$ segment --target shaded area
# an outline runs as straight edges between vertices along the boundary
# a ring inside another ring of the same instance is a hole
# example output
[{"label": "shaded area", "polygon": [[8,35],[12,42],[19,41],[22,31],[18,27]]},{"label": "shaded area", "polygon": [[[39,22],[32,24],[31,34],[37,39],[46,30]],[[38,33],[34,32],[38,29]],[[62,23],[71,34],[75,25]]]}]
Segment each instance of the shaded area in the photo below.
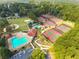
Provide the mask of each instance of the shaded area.
[{"label": "shaded area", "polygon": [[25,50],[21,51],[18,53],[12,56],[10,59],[28,59],[28,58],[32,52],[33,49],[32,48],[28,48]]}]

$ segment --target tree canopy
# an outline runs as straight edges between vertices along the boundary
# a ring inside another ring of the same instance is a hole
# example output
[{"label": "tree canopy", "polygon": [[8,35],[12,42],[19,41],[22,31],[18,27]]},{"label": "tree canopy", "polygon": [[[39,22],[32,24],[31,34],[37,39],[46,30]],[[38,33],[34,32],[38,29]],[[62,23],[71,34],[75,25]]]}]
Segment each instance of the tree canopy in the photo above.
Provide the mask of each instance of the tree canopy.
[{"label": "tree canopy", "polygon": [[4,28],[9,25],[8,21],[5,19],[0,19],[0,31],[3,31],[3,27]]},{"label": "tree canopy", "polygon": [[7,48],[1,47],[0,48],[0,59],[9,59],[12,54]]},{"label": "tree canopy", "polygon": [[28,58],[31,59],[45,59],[45,55],[44,52],[43,52],[38,48],[36,49],[34,49],[30,57]]},{"label": "tree canopy", "polygon": [[[4,4],[0,5],[0,17],[4,17],[15,16],[16,12],[20,17],[28,16],[33,19],[36,20],[36,18],[43,14],[45,14],[50,13],[50,14],[62,19],[65,20],[73,21],[75,23],[75,27],[69,32],[64,34],[63,36],[58,39],[54,45],[55,46],[54,50],[55,48],[56,58],[59,59],[79,59],[79,5],[69,4],[63,4],[65,3],[57,4],[53,4],[49,2],[42,2],[38,4],[34,4],[28,3],[30,4],[16,3],[12,4],[8,5],[9,4]],[[30,59],[45,59],[45,55],[40,49],[36,49],[32,52],[32,56],[31,54]],[[7,20],[0,20],[0,28],[3,28],[8,25],[8,24]],[[5,52],[0,52],[3,53],[4,53]],[[5,56],[3,54],[1,55]]]},{"label": "tree canopy", "polygon": [[69,32],[64,34],[63,36],[58,39],[54,45],[55,48],[53,49],[55,49],[56,59],[79,59],[79,53],[78,55],[79,51],[79,43],[78,45],[79,41],[79,9],[78,11],[79,7],[78,5],[64,4],[58,4],[60,5],[56,5],[58,6],[57,9],[59,12],[59,14],[58,12],[56,16],[65,20],[73,21],[75,23],[75,27],[70,31]]}]

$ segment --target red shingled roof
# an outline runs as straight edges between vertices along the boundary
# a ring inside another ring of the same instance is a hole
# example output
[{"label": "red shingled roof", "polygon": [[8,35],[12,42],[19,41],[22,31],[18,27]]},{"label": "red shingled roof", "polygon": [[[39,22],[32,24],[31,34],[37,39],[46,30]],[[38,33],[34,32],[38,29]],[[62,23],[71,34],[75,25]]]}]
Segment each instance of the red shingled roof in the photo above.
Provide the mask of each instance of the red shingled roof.
[{"label": "red shingled roof", "polygon": [[29,30],[28,35],[30,36],[34,36],[32,37],[36,36],[37,32],[37,30],[33,28],[34,29]]},{"label": "red shingled roof", "polygon": [[12,34],[6,34],[5,37],[7,39],[11,38],[12,36]]}]

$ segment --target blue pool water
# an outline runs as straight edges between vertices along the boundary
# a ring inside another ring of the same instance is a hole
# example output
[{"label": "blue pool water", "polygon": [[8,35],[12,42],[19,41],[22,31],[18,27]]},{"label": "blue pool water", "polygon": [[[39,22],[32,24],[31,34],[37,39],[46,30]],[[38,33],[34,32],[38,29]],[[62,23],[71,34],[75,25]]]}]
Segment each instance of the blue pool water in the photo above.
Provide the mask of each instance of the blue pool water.
[{"label": "blue pool water", "polygon": [[15,48],[20,47],[20,46],[29,42],[28,39],[29,38],[24,37],[20,38],[16,37],[13,37],[11,40],[12,48]]}]

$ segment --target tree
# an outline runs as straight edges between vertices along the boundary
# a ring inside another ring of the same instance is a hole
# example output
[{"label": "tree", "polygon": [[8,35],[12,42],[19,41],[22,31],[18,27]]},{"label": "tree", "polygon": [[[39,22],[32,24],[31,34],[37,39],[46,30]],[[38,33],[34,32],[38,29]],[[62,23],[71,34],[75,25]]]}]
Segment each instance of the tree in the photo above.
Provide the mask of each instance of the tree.
[{"label": "tree", "polygon": [[78,56],[79,48],[79,43],[78,45],[79,39],[78,41],[79,37],[78,38],[79,32],[78,33],[79,28],[79,24],[76,23],[76,25],[74,29],[73,29],[69,32],[63,35],[63,37],[60,37],[56,42],[54,46],[55,46],[55,51],[57,59],[72,59],[79,58]]},{"label": "tree", "polygon": [[6,43],[6,39],[4,38],[0,38],[0,45],[3,47],[5,47]]},{"label": "tree", "polygon": [[11,26],[7,26],[6,28],[6,32],[12,32],[13,31]]},{"label": "tree", "polygon": [[27,14],[28,17],[34,19],[32,20],[37,20],[37,16],[33,13],[35,12],[29,11]]},{"label": "tree", "polygon": [[12,54],[7,48],[1,47],[0,48],[0,59],[9,59],[10,58]]},{"label": "tree", "polygon": [[40,49],[36,48],[38,49],[34,49],[30,57],[28,58],[31,59],[45,59],[45,56],[44,51],[43,53]]},{"label": "tree", "polygon": [[53,7],[52,8],[52,14],[64,20],[66,20],[73,21],[75,24],[75,26],[70,32],[66,33],[55,42],[54,47],[55,52],[56,56],[56,59],[79,59],[79,53],[78,55],[79,51],[79,43],[78,45],[79,41],[78,38],[79,40],[79,35],[78,37],[79,33],[78,30],[79,32],[79,12],[78,14],[79,10],[79,6],[78,5],[68,4],[57,4]]},{"label": "tree", "polygon": [[8,21],[5,19],[0,19],[0,29],[2,32],[3,28],[4,28],[9,25]]}]

